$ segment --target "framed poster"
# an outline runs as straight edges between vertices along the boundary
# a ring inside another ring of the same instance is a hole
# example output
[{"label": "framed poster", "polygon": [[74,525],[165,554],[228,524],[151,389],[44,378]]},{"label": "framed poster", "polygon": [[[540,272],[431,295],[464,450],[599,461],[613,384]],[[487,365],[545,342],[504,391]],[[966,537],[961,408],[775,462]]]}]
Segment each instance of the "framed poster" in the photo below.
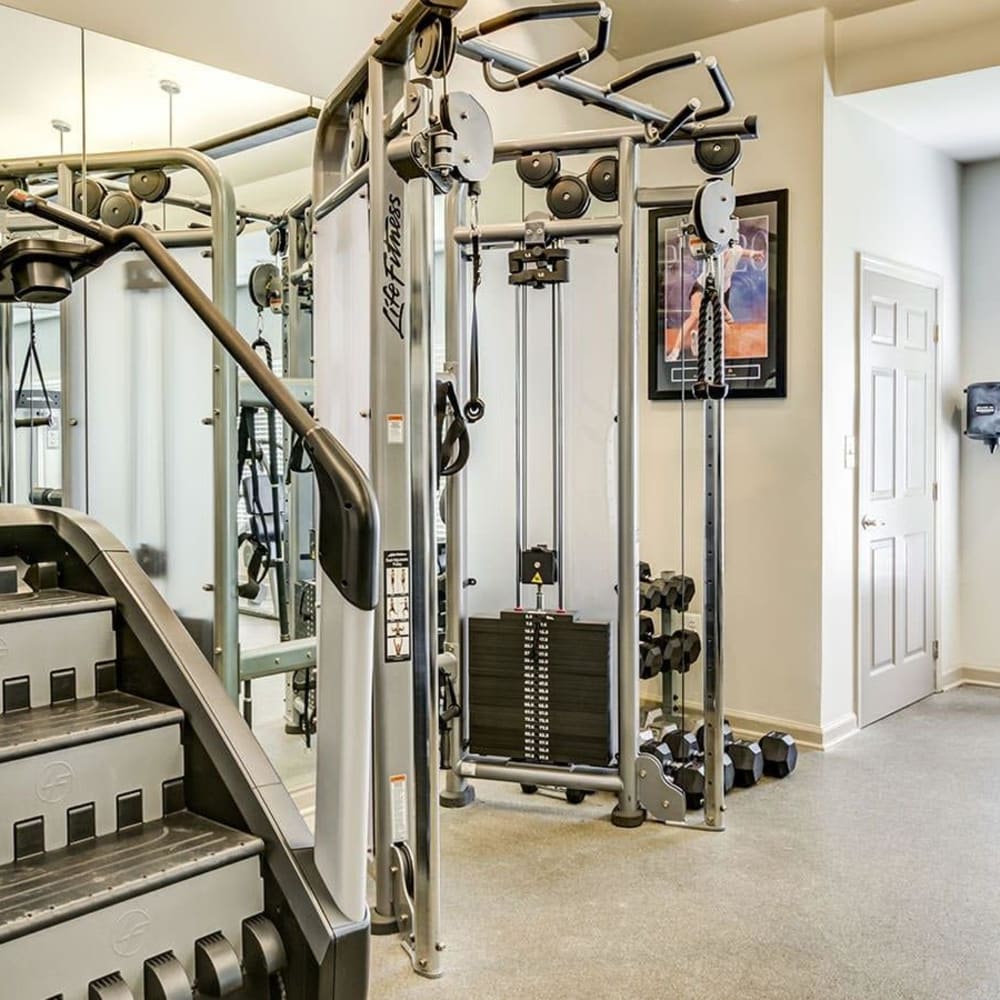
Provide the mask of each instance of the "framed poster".
[{"label": "framed poster", "polygon": [[[726,327],[726,375],[730,388],[729,398],[785,397],[787,393],[787,230],[788,190],[737,196],[735,215],[739,220],[739,243],[724,256]],[[649,398],[656,400],[691,398],[690,388],[696,377],[696,335],[705,263],[693,255],[681,228],[683,219],[691,213],[691,203],[685,202],[650,211],[649,282]]]}]

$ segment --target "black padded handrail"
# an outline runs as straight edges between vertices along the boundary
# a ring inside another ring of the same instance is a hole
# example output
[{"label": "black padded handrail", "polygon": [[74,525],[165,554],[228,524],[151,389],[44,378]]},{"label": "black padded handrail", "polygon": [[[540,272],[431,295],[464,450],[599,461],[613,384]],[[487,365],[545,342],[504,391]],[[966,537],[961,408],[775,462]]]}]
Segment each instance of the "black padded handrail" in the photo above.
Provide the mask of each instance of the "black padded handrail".
[{"label": "black padded handrail", "polygon": [[[140,226],[113,228],[20,190],[14,190],[7,196],[7,207],[46,219],[95,241],[85,252],[90,271],[129,245],[138,246],[182,297],[300,438],[311,458],[320,494],[320,562],[324,571],[349,603],[367,611],[377,606],[379,590],[379,512],[372,485],[349,451],[307,411],[169,251],[161,244],[155,233]],[[25,255],[15,241],[0,250],[0,271],[4,270],[5,260]],[[79,273],[80,246],[66,243],[67,269],[73,261],[73,274]],[[51,248],[46,261],[53,263]]]}]

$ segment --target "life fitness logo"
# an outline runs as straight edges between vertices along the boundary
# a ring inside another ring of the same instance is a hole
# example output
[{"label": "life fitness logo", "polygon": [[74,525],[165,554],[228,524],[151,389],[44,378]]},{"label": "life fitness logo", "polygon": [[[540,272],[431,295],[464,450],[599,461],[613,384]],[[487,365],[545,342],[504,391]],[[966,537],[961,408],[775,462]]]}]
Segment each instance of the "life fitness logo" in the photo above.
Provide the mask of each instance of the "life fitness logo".
[{"label": "life fitness logo", "polygon": [[112,935],[112,947],[116,954],[122,957],[133,957],[140,949],[151,924],[151,917],[147,911],[140,909],[134,909],[127,912],[115,923]]},{"label": "life fitness logo", "polygon": [[55,804],[64,800],[69,794],[72,788],[74,773],[70,765],[62,761],[57,761],[47,765],[41,772],[36,785],[36,792],[39,799],[43,802],[50,804]]}]

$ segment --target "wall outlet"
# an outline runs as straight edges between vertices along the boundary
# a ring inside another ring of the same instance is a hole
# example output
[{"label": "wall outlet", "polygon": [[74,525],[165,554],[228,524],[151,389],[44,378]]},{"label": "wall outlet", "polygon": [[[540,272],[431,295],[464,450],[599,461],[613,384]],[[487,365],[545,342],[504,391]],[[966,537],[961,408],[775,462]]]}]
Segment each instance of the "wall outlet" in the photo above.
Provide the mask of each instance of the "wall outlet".
[{"label": "wall outlet", "polygon": [[854,435],[847,435],[844,440],[844,467],[848,470],[853,470],[856,466],[857,457],[856,454],[856,439]]},{"label": "wall outlet", "polygon": [[682,616],[681,627],[697,633],[700,637],[702,634],[702,618],[701,614],[690,612],[685,612]]}]

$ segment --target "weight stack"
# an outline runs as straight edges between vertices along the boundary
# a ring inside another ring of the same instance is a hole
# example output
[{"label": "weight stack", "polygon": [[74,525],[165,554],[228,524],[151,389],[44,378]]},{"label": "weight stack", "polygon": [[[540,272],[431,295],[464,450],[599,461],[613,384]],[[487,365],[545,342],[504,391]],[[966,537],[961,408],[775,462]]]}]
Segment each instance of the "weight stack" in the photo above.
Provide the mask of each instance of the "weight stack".
[{"label": "weight stack", "polygon": [[469,619],[469,666],[468,693],[471,753],[536,763],[609,766],[614,754],[611,736],[611,628],[610,623],[577,621],[572,614],[530,611],[504,611],[497,617],[473,617]]}]

